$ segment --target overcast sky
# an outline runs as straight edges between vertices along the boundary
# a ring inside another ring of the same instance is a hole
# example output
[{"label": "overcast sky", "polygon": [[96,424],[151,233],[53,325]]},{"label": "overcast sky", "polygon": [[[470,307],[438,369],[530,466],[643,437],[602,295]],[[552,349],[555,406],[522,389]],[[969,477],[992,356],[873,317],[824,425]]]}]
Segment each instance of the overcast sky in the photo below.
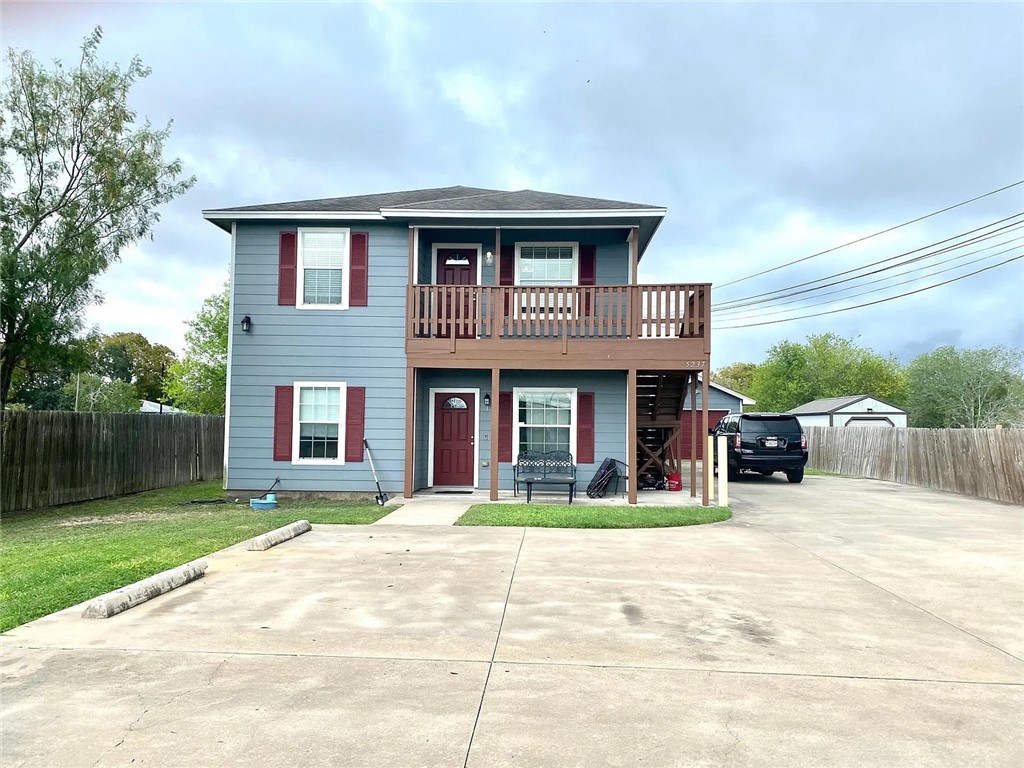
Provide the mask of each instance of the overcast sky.
[{"label": "overcast sky", "polygon": [[[643,282],[727,281],[805,256],[1024,179],[1024,4],[948,3],[876,4],[481,4],[175,3],[98,4],[15,3],[3,1],[1,37],[4,48],[29,49],[42,59],[74,60],[81,40],[96,23],[105,28],[100,57],[125,64],[137,53],[154,73],[132,92],[133,106],[156,123],[175,120],[169,148],[199,180],[194,190],[166,207],[152,238],[127,251],[99,282],[107,300],[88,314],[102,332],[136,331],[181,351],[186,321],[227,276],[229,236],[201,218],[203,208],[453,185],[540,190],[665,205],[669,213],[642,263]],[[765,327],[715,332],[712,366],[762,359],[771,344],[831,330],[903,361],[939,345],[1024,344],[1024,260],[967,280],[869,308]],[[1024,186],[864,243],[714,292],[715,303],[741,298],[895,255],[1024,211]],[[848,302],[864,302],[920,287],[1024,253],[1024,240],[964,258],[988,261]]]}]

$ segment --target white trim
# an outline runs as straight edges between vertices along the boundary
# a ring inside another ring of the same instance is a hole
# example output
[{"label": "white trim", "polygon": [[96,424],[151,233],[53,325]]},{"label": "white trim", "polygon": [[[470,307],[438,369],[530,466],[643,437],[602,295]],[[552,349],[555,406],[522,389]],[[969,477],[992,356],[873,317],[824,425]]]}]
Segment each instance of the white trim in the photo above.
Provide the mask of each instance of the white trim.
[{"label": "white trim", "polygon": [[551,218],[614,218],[634,216],[645,218],[664,217],[668,208],[637,209],[540,210],[526,211],[491,210],[473,211],[443,210],[425,210],[394,208],[381,208],[379,212],[357,211],[298,211],[278,210],[256,211],[228,210],[202,210],[202,216],[209,221],[230,220],[294,220],[325,221],[329,220],[380,221],[391,218],[448,218],[452,219],[493,218],[509,219],[524,218],[546,219]]},{"label": "white trim", "polygon": [[[570,392],[571,398],[570,423],[569,427],[570,435],[570,444],[569,448],[574,460],[578,465],[577,448],[578,416],[578,389],[574,387],[513,387],[512,394],[512,416],[511,425],[512,429],[513,449],[512,454],[514,463],[520,452],[518,412],[519,392]],[[561,426],[559,425],[547,425],[551,426]]]},{"label": "white trim", "polygon": [[[293,385],[292,444],[291,465],[310,466],[322,465],[339,466],[345,464],[345,449],[347,406],[347,382],[326,382],[294,381]],[[300,394],[300,389],[313,387],[330,388],[339,388],[339,432],[338,459],[314,458],[299,458],[299,444],[300,424],[299,420]]]},{"label": "white trim", "polygon": [[479,488],[479,469],[480,421],[479,417],[480,409],[480,388],[436,387],[428,388],[429,403],[428,408],[428,478],[428,487],[434,487],[434,457],[435,397],[436,393],[465,394],[474,394],[474,457],[473,488]]},{"label": "white trim", "polygon": [[437,251],[442,248],[459,249],[471,249],[475,250],[477,255],[476,264],[476,285],[480,286],[482,279],[482,244],[478,243],[433,243],[431,249],[431,284],[437,284],[437,277],[436,273],[437,261]]},{"label": "white trim", "polygon": [[544,219],[551,218],[606,218],[635,216],[640,217],[664,217],[667,213],[667,208],[637,209],[591,209],[569,210],[518,210],[514,211],[504,210],[439,210],[388,208],[381,208],[380,212],[384,217],[425,218],[447,218],[451,219],[494,218],[505,219],[528,218]]},{"label": "white trim", "polygon": [[414,255],[413,274],[413,285],[419,285],[419,261],[420,255],[419,228],[415,226],[411,226],[410,228],[413,232],[413,251]]},{"label": "white trim", "polygon": [[[296,263],[296,308],[302,310],[331,310],[336,311],[349,309],[351,246],[351,229],[344,227],[301,227],[297,228],[296,243],[297,258]],[[336,234],[344,234],[345,244],[342,270],[342,281],[341,302],[337,304],[307,304],[303,302],[304,292],[304,277],[303,234],[321,232]]]},{"label": "white trim", "polygon": [[234,327],[235,255],[237,240],[237,224],[232,221],[231,230],[231,240],[229,266],[229,318],[226,371],[225,412],[222,490],[228,490],[228,470],[229,464],[230,422],[231,373]]},{"label": "white trim", "polygon": [[241,220],[307,220],[311,221],[324,220],[371,220],[380,221],[385,219],[379,212],[328,212],[306,211],[246,211],[224,210],[203,210],[202,214],[205,219],[213,221],[226,219]]},{"label": "white trim", "polygon": [[[528,225],[478,225],[446,224],[424,225],[418,223],[408,225],[408,229],[439,230],[453,229],[464,230],[493,230],[497,228],[513,230],[531,230],[550,229],[550,226]],[[615,224],[559,225],[556,229],[575,230],[605,230],[628,229],[639,226],[639,222],[632,224]]]}]

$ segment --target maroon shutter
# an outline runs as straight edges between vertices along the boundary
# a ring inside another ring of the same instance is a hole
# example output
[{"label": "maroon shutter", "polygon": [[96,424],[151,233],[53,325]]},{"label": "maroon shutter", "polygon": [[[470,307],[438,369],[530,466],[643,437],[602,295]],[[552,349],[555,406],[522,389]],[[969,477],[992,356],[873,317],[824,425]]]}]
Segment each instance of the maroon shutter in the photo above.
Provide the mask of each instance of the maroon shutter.
[{"label": "maroon shutter", "polygon": [[279,243],[279,262],[278,305],[296,306],[297,258],[297,232],[281,232]]},{"label": "maroon shutter", "polygon": [[[501,245],[501,251],[500,266],[499,285],[504,286],[510,286],[514,285],[515,279],[515,245]],[[504,300],[504,310],[505,318],[509,316],[510,303],[509,294],[506,292]],[[509,457],[506,461],[512,461]]]},{"label": "maroon shutter", "polygon": [[275,401],[273,451],[273,461],[292,461],[293,404],[294,392],[293,386],[275,386]]},{"label": "maroon shutter", "polygon": [[365,391],[365,387],[356,387],[348,386],[347,391],[345,428],[345,462],[363,462],[364,453]]},{"label": "maroon shutter", "polygon": [[515,245],[501,245],[500,269],[499,284],[505,286],[510,286],[514,284],[515,278]]},{"label": "maroon shutter", "polygon": [[577,449],[576,464],[593,464],[595,460],[595,393],[589,392],[579,392],[578,397],[577,434]]},{"label": "maroon shutter", "polygon": [[351,232],[349,303],[350,307],[364,307],[368,305],[368,232]]},{"label": "maroon shutter", "polygon": [[499,462],[509,462],[513,461],[512,452],[512,428],[513,405],[511,392],[500,392],[499,397],[499,431],[498,435],[499,445]]},{"label": "maroon shutter", "polygon": [[[592,286],[596,285],[596,245],[588,244],[582,244],[579,246],[578,281],[580,286]],[[588,292],[583,303],[582,314],[587,316],[591,315],[591,298]]]}]

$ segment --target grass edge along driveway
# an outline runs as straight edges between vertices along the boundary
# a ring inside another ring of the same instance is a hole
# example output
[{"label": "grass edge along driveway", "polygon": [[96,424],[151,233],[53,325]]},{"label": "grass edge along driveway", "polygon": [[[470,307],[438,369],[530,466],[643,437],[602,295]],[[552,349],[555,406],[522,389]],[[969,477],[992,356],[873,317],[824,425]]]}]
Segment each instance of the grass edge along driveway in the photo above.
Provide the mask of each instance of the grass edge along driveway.
[{"label": "grass edge along driveway", "polygon": [[0,521],[0,632],[198,558],[299,519],[322,524],[369,524],[397,508],[382,508],[373,501],[281,501],[277,510],[253,512],[246,503],[184,506],[190,500],[224,498],[219,482],[201,482],[116,498],[6,515]]},{"label": "grass edge along driveway", "polygon": [[481,504],[472,506],[455,524],[462,526],[508,526],[570,528],[644,528],[673,527],[704,524],[724,521],[731,517],[731,510],[727,507],[655,507],[542,504]]}]

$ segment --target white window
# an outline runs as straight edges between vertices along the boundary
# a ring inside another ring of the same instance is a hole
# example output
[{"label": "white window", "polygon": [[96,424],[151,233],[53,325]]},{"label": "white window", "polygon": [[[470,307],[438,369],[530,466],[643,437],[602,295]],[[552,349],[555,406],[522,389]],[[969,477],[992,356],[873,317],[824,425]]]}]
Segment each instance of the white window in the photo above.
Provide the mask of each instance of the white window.
[{"label": "white window", "polygon": [[[578,284],[578,243],[516,243],[516,260],[515,283],[522,286],[574,286]],[[519,308],[519,319],[527,319],[531,317],[544,318],[571,312],[573,296],[553,291],[541,293],[531,293],[528,300],[524,299]]]},{"label": "white window", "polygon": [[572,286],[578,284],[578,243],[517,243],[516,248],[516,271],[515,280],[517,285],[532,286],[541,285]]},{"label": "white window", "polygon": [[557,450],[569,452],[576,456],[576,432],[577,390],[573,388],[513,388],[513,396],[515,405],[516,421],[513,437],[513,456],[526,451],[544,452]]},{"label": "white window", "polygon": [[297,307],[308,309],[347,309],[349,304],[348,296],[349,284],[349,256],[350,230],[342,228],[299,228],[298,233],[298,249],[297,260],[298,274]]},{"label": "white window", "polygon": [[344,439],[346,384],[338,382],[294,382],[292,463],[311,464],[344,464]]}]

